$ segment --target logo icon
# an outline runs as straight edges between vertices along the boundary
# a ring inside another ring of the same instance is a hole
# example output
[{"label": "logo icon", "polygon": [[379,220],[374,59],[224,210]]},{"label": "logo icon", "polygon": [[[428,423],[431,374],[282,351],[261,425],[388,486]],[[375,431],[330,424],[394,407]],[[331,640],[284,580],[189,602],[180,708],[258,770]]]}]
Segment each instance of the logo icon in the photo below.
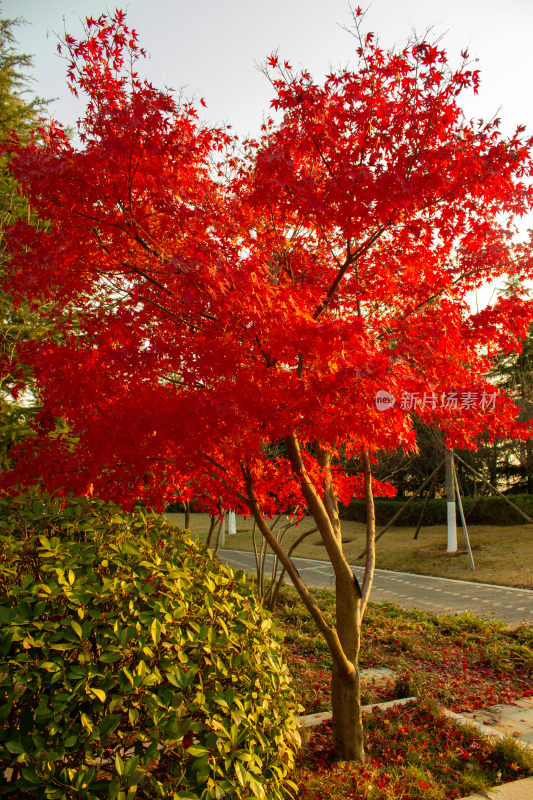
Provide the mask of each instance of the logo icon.
[{"label": "logo icon", "polygon": [[375,401],[376,407],[379,411],[383,411],[395,405],[396,399],[393,395],[388,392],[384,390],[377,390],[375,397]]}]

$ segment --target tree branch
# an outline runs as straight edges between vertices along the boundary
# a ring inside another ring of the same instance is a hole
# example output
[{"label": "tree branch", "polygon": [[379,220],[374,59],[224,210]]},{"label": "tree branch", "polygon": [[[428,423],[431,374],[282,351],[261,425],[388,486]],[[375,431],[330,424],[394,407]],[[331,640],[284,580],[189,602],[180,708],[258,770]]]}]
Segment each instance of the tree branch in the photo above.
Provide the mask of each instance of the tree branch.
[{"label": "tree branch", "polygon": [[340,538],[338,539],[325,506],[308,475],[302,457],[296,433],[292,432],[286,439],[290,463],[294,473],[300,484],[300,489],[314,518],[325,546],[337,579],[348,577],[352,580],[354,576],[343,553]]},{"label": "tree branch", "polygon": [[333,483],[333,479],[331,469],[331,451],[317,443],[316,447],[318,464],[323,468],[325,473],[324,488],[324,498],[323,502],[339,545],[342,543],[341,527],[338,509],[338,503]]},{"label": "tree branch", "polygon": [[355,681],[357,677],[357,672],[354,664],[347,658],[341,645],[336,629],[329,624],[304,583],[292,561],[274,536],[260,510],[254,492],[253,483],[250,473],[242,466],[243,474],[246,484],[247,503],[263,536],[289,575],[304,604],[327,643],[331,654],[339,669],[347,679]]},{"label": "tree branch", "polygon": [[327,308],[332,298],[342,279],[352,264],[356,262],[374,243],[383,233],[387,229],[392,225],[392,219],[388,223],[379,226],[378,230],[371,236],[352,253],[348,253],[323,301],[319,305],[313,315],[313,319],[317,319],[320,314]]},{"label": "tree branch", "polygon": [[366,512],[367,521],[366,536],[366,557],[364,574],[361,592],[362,596],[360,610],[360,620],[362,620],[364,615],[372,587],[375,565],[375,513],[374,500],[372,486],[372,478],[370,460],[367,450],[363,450],[362,455],[365,490]]}]

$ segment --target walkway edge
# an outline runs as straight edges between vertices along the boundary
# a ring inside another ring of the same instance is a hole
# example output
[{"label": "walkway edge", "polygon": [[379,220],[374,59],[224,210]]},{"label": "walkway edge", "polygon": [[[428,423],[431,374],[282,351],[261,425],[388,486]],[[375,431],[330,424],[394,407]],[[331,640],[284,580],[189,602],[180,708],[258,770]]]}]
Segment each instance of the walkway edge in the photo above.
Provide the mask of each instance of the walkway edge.
[{"label": "walkway edge", "polygon": [[[501,739],[510,738],[509,734],[479,722],[469,717],[465,717],[460,714],[441,707],[441,709],[444,715],[457,721],[460,725],[473,727],[480,733],[488,738],[496,738]],[[522,748],[533,751],[533,744],[519,740],[521,739],[517,737],[514,741]],[[530,797],[533,798],[533,792]]]},{"label": "walkway edge", "polygon": [[483,795],[477,794],[466,797],[460,798],[460,800],[531,800],[533,797],[533,778],[529,777],[490,788]]}]

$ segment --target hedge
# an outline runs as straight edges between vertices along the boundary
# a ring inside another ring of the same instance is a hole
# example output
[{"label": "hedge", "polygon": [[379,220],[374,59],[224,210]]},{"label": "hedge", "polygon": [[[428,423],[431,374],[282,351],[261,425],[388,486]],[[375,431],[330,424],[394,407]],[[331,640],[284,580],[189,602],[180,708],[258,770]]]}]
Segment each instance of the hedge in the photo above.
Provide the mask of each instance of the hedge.
[{"label": "hedge", "polygon": [[244,575],[222,567],[214,557],[158,517],[147,517],[140,511],[127,515],[120,509],[94,500],[0,499],[0,775],[4,775],[0,795],[54,800],[155,798],[216,800],[223,797],[280,800],[297,788],[287,780],[298,744],[294,697],[278,634],[273,630],[271,618],[260,608]]},{"label": "hedge", "polygon": [[[521,524],[527,524],[526,520],[500,496],[485,496],[481,498],[466,497],[462,498],[463,506],[467,522],[471,524],[503,526]],[[447,505],[445,498],[429,499],[424,515],[422,525],[439,525],[446,524]],[[391,499],[375,499],[376,523],[382,527],[395,515],[405,502],[405,500]],[[394,525],[416,527],[426,499],[415,499],[404,510]],[[354,500],[342,512],[343,519],[366,523],[366,508],[364,500]],[[533,495],[512,495],[512,502],[533,518]],[[459,510],[456,504],[457,521],[460,522]]]}]

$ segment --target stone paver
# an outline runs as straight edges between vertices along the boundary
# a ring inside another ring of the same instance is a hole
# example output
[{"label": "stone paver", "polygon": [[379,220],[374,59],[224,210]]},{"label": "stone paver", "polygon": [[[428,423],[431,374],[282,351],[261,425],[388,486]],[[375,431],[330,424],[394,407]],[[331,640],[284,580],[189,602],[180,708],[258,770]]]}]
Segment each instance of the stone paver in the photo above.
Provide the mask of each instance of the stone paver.
[{"label": "stone paver", "polygon": [[[514,736],[519,743],[526,748],[533,750],[533,697],[525,697],[512,704],[499,704],[483,709],[458,714],[443,709],[447,715],[453,717],[459,721],[463,720],[471,723],[485,735],[495,737]],[[533,778],[527,778],[494,787],[488,790],[486,794],[476,794],[460,800],[533,800]]]},{"label": "stone paver", "polygon": [[480,709],[469,712],[462,712],[461,716],[466,719],[491,728],[505,735],[514,737],[522,743],[529,745],[533,744],[533,697],[527,697],[519,700],[512,704],[498,704],[484,709]]},{"label": "stone paver", "polygon": [[360,678],[361,688],[374,687],[382,687],[392,682],[394,683],[398,676],[398,673],[394,670],[386,668],[370,668],[360,670]]}]

